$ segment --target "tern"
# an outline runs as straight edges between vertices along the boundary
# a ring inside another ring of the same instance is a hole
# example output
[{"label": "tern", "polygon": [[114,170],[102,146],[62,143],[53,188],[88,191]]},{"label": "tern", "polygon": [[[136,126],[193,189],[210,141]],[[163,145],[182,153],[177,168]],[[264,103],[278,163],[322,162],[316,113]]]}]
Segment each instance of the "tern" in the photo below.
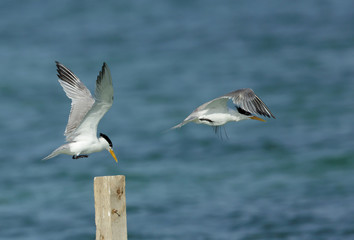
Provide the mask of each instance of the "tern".
[{"label": "tern", "polygon": [[118,161],[113,150],[113,146],[111,141],[107,135],[100,133],[99,138],[97,138],[97,127],[99,122],[104,115],[111,107],[113,103],[113,89],[110,71],[106,63],[103,63],[102,69],[97,76],[95,94],[95,98],[93,98],[90,92],[86,87],[73,72],[60,63],[56,61],[58,80],[68,98],[72,100],[71,105],[71,109],[67,125],[64,133],[67,143],[59,147],[46,157],[43,160],[49,159],[61,154],[73,155],[73,159],[88,157],[88,154],[101,151],[105,149],[109,151],[117,163]]},{"label": "tern", "polygon": [[[261,115],[270,118],[275,118],[275,117],[261,99],[256,95],[252,89],[248,88],[242,88],[234,91],[205,103],[197,108],[186,118],[182,122],[175,126],[170,129],[179,128],[188,123],[193,122],[199,124],[204,124],[209,125],[215,127],[215,131],[217,131],[217,128],[231,121],[239,122],[238,121],[251,119],[265,122],[265,120],[254,115]],[[228,103],[231,99],[234,105],[234,109],[229,107]]]}]

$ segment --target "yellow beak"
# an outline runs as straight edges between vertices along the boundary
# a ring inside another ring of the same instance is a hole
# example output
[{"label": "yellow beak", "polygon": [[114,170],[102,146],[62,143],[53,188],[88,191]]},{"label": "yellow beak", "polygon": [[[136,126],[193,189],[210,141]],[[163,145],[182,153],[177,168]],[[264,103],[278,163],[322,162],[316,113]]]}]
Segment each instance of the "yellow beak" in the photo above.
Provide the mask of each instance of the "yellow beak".
[{"label": "yellow beak", "polygon": [[115,160],[117,162],[118,162],[117,158],[113,150],[114,149],[109,149],[109,151]]},{"label": "yellow beak", "polygon": [[255,116],[251,116],[253,117],[250,117],[250,119],[256,120],[264,122],[265,122],[267,121],[263,119]]}]

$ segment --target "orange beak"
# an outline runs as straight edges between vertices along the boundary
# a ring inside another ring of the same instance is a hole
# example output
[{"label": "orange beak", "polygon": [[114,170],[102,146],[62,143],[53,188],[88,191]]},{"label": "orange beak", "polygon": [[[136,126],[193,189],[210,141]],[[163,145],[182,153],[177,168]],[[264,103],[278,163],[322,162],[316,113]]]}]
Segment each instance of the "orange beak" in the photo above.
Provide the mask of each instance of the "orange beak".
[{"label": "orange beak", "polygon": [[116,159],[114,160],[118,163],[117,157],[116,156],[113,150],[114,149],[109,149],[109,151],[114,159]]},{"label": "orange beak", "polygon": [[265,122],[267,121],[263,119],[255,116],[251,116],[253,117],[250,117],[250,119],[256,120],[264,122]]}]

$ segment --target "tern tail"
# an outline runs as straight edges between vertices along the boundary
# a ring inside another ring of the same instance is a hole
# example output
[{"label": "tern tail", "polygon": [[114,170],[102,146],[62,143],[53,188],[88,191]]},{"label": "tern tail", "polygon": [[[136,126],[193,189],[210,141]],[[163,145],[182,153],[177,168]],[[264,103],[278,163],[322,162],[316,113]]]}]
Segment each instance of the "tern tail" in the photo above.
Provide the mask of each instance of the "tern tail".
[{"label": "tern tail", "polygon": [[174,130],[172,129],[180,128],[186,124],[190,122],[192,122],[196,120],[196,117],[192,116],[193,117],[189,116],[185,119],[185,120],[171,128],[168,130]]},{"label": "tern tail", "polygon": [[180,128],[186,124],[192,121],[190,120],[186,121],[186,120],[174,126],[167,130],[168,131],[178,128]]},{"label": "tern tail", "polygon": [[185,123],[183,122],[179,123],[178,125],[174,126],[173,127],[168,130],[170,130],[182,127]]},{"label": "tern tail", "polygon": [[66,153],[69,149],[69,148],[68,144],[65,144],[56,149],[50,154],[41,160],[47,160],[56,156],[60,154]]}]

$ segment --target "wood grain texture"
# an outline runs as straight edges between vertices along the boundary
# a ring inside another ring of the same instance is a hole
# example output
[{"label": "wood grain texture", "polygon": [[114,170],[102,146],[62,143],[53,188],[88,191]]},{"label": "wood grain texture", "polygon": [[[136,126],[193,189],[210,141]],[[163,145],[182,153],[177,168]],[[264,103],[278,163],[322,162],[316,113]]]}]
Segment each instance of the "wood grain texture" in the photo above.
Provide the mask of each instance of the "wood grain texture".
[{"label": "wood grain texture", "polygon": [[125,185],[125,176],[121,175],[111,176],[95,177],[94,180],[95,209],[96,236],[96,240],[127,240],[127,231],[126,208]]}]

